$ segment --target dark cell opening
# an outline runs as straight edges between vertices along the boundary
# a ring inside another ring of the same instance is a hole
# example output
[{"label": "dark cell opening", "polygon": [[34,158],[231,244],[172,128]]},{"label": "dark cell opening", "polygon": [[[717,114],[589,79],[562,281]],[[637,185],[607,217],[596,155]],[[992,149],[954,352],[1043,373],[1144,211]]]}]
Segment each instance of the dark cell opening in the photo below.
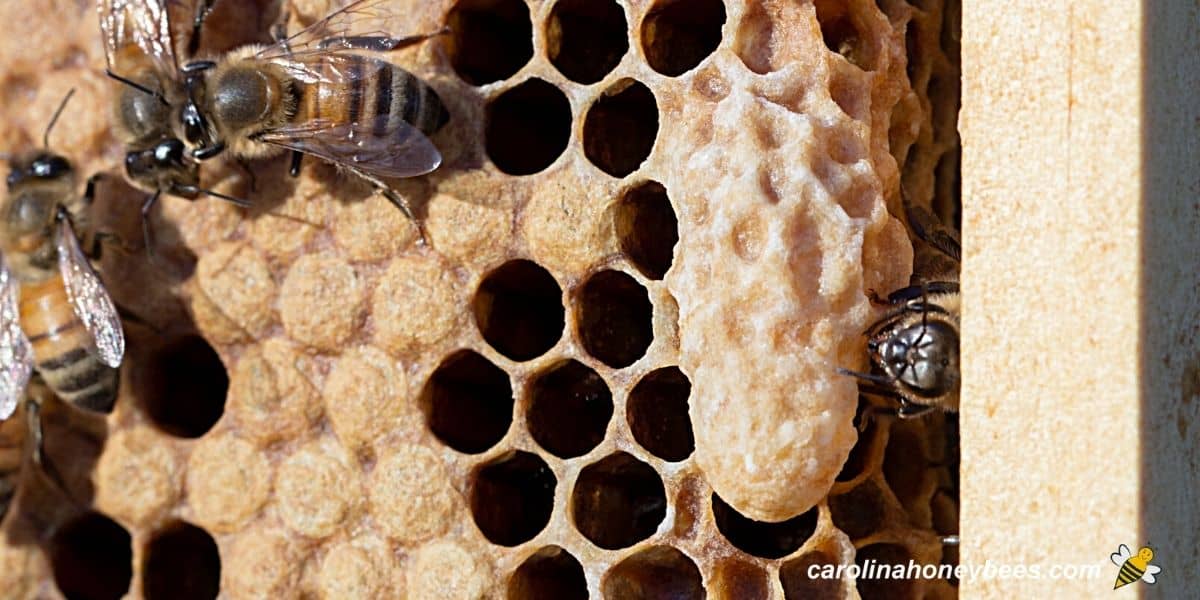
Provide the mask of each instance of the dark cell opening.
[{"label": "dark cell opening", "polygon": [[62,594],[70,600],[100,600],[121,598],[128,592],[132,578],[132,545],[130,533],[108,517],[91,511],[71,521],[54,534],[49,544],[49,556],[55,581]]},{"label": "dark cell opening", "polygon": [[870,481],[865,481],[848,492],[830,497],[829,503],[833,524],[853,540],[861,539],[877,531],[883,523],[886,508],[883,494],[877,486]]},{"label": "dark cell opening", "polygon": [[645,288],[629,275],[618,271],[606,270],[595,274],[580,288],[577,306],[577,317],[580,340],[587,353],[611,367],[622,368],[631,365],[643,356],[653,340],[652,315],[652,306]]},{"label": "dark cell opening", "polygon": [[[857,590],[863,600],[896,600],[917,598],[917,579],[872,578],[874,579],[859,578],[856,582]],[[893,544],[873,544],[857,550],[855,562],[862,568],[869,560],[875,565],[907,565],[912,557],[904,547]]]},{"label": "dark cell opening", "polygon": [[547,48],[550,61],[565,76],[575,82],[589,84],[599,81],[615,67],[628,50],[627,24],[623,9],[613,0],[559,0],[552,10],[546,25]]},{"label": "dark cell opening", "polygon": [[616,83],[592,104],[586,115],[583,131],[583,143],[585,155],[592,163],[606,173],[615,177],[623,177],[635,171],[651,153],[658,131],[658,109],[654,94],[643,84],[629,78]]},{"label": "dark cell opening", "polygon": [[841,593],[841,585],[839,579],[825,578],[809,578],[810,567],[814,565],[832,565],[836,568],[838,561],[832,556],[822,551],[812,551],[784,563],[780,568],[779,575],[783,590],[785,600],[837,600],[846,596]]},{"label": "dark cell opening", "polygon": [[425,385],[419,401],[430,429],[440,440],[459,452],[474,454],[484,452],[502,439],[511,425],[514,399],[508,375],[481,355],[469,350],[464,350],[451,355],[441,363]]},{"label": "dark cell opening", "polygon": [[522,68],[533,56],[532,25],[527,5],[520,0],[459,0],[448,14],[446,22],[452,33],[443,38],[447,55],[453,68],[463,80],[474,85],[482,85],[507,78]]},{"label": "dark cell opening", "polygon": [[470,506],[474,521],[486,538],[496,544],[510,547],[529,541],[545,527],[552,513],[556,478],[544,460],[534,454],[522,451],[512,451],[478,468],[470,489]]},{"label": "dark cell opening", "polygon": [[888,443],[884,456],[883,471],[888,486],[903,506],[909,507],[918,499],[925,487],[926,476],[929,471],[929,462],[926,456],[925,447],[918,433],[903,424],[898,424],[890,427]]},{"label": "dark cell opening", "polygon": [[839,0],[816,0],[814,3],[817,17],[825,44],[832,51],[843,56],[851,63],[865,70],[872,70],[873,51],[867,40],[863,40],[846,3]]},{"label": "dark cell opening", "polygon": [[572,358],[558,363],[535,377],[530,388],[530,403],[527,418],[531,435],[539,445],[560,458],[572,458],[588,453],[602,441],[613,412],[612,395],[606,383],[595,371]]},{"label": "dark cell opening", "polygon": [[864,470],[879,431],[874,414],[870,412],[871,402],[865,398],[860,396],[857,411],[853,422],[858,430],[858,439],[852,448],[841,470],[835,479],[840,482],[850,481],[859,476]]},{"label": "dark cell opening", "polygon": [[516,570],[508,581],[507,590],[507,600],[587,600],[588,596],[585,574],[579,561],[563,548],[556,546],[546,546],[525,560]]},{"label": "dark cell opening", "polygon": [[803,545],[815,531],[818,513],[816,506],[805,513],[784,521],[774,523],[753,520],[740,514],[714,493],[712,497],[712,507],[715,521],[719,531],[733,545],[743,551],[754,556],[773,559],[789,555]]},{"label": "dark cell opening", "polygon": [[551,274],[536,263],[526,260],[514,260],[506,263],[487,275],[481,283],[473,301],[473,310],[477,324],[485,340],[500,353],[513,360],[525,361],[542,355],[556,344],[563,332],[565,320],[561,289]]},{"label": "dark cell opening", "polygon": [[769,578],[767,572],[759,566],[747,561],[736,559],[728,559],[722,561],[715,566],[709,590],[715,598],[723,600],[766,600],[770,599]]},{"label": "dark cell opening", "polygon": [[612,550],[628,547],[651,536],[665,517],[666,511],[665,489],[659,475],[653,468],[627,453],[618,452],[586,467],[580,472],[571,497],[571,512],[576,527],[582,534],[599,547]]},{"label": "dark cell opening", "polygon": [[565,151],[570,135],[572,116],[569,100],[558,88],[540,79],[533,78],[500,94],[487,105],[486,153],[499,170],[510,175],[527,175],[539,172],[551,165]]},{"label": "dark cell opening", "polygon": [[150,364],[143,372],[146,379],[143,394],[143,404],[152,422],[168,434],[186,438],[197,438],[208,432],[223,415],[229,381],[225,368],[215,350],[200,336],[190,335],[168,344],[151,356]]},{"label": "dark cell opening", "polygon": [[725,6],[721,0],[661,0],[650,9],[642,23],[640,37],[644,53],[650,66],[657,72],[670,76],[678,76],[696,67],[720,45],[722,35],[721,30],[726,20]]},{"label": "dark cell opening", "polygon": [[630,392],[627,401],[627,419],[632,433],[636,441],[649,452],[658,457],[671,462],[681,461],[690,456],[694,449],[694,439],[688,412],[688,402],[691,386],[687,377],[675,366],[657,369],[643,377]]},{"label": "dark cell opening", "polygon": [[217,598],[219,590],[221,564],[218,548],[212,537],[203,529],[185,522],[176,522],[156,534],[146,548],[143,566],[144,590],[146,599],[201,600]]},{"label": "dark cell opening", "polygon": [[606,600],[703,600],[706,596],[699,570],[692,560],[677,549],[667,546],[656,546],[635,553],[612,567],[602,580],[602,594]]},{"label": "dark cell opening", "polygon": [[636,268],[649,279],[661,280],[672,265],[674,247],[678,241],[678,223],[664,186],[656,181],[647,181],[628,190],[617,205],[615,215],[615,230],[622,250]]}]

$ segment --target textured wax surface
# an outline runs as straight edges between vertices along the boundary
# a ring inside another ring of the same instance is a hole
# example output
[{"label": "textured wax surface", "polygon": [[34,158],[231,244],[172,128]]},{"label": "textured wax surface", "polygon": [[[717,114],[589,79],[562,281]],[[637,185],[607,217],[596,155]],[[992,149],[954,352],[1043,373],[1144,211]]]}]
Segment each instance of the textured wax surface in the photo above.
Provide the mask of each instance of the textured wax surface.
[{"label": "textured wax surface", "polygon": [[[933,580],[880,590],[871,582],[809,580],[807,565],[866,560],[941,561],[937,532],[957,531],[941,418],[855,430],[856,388],[835,367],[866,368],[861,332],[877,315],[864,292],[906,285],[913,253],[897,213],[901,180],[920,202],[946,205],[949,189],[934,188],[932,174],[954,165],[956,137],[929,115],[956,101],[953,20],[938,2],[733,2],[394,1],[393,31],[426,33],[448,23],[456,33],[388,57],[427,80],[446,102],[452,121],[433,138],[446,159],[432,175],[393,183],[424,222],[430,245],[417,245],[416,228],[366,185],[310,158],[298,180],[287,177],[287,157],[248,162],[206,162],[203,185],[256,201],[248,212],[215,200],[164,198],[153,214],[155,260],[142,249],[137,193],[120,180],[121,149],[107,126],[110,94],[93,9],[56,1],[32,18],[21,2],[0,7],[31,21],[26,39],[0,41],[4,149],[33,143],[67,88],[79,90],[50,141],[86,173],[109,170],[98,197],[99,224],[118,233],[133,250],[106,252],[100,270],[114,297],[154,327],[126,323],[130,340],[117,410],[103,421],[59,407],[48,427],[75,495],[114,521],[86,516],[32,475],[0,542],[0,586],[21,598],[55,594],[52,572],[71,573],[71,558],[111,541],[133,553],[94,581],[140,596],[182,580],[172,564],[207,565],[198,536],[174,535],[183,520],[215,541],[220,569],[193,567],[188,576],[218,582],[223,597],[579,597],[773,598],[952,595],[951,585]],[[211,51],[265,38],[275,8],[219,1],[203,45]],[[336,2],[293,1],[291,28],[324,15]]]}]

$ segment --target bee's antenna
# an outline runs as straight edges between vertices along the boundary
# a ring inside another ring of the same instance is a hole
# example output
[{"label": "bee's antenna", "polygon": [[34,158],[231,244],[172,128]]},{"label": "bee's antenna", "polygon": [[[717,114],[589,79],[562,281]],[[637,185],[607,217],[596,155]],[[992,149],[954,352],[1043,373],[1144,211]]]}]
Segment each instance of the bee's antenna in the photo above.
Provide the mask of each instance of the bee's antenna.
[{"label": "bee's antenna", "polygon": [[895,379],[890,377],[865,373],[850,370],[839,367],[835,371],[842,375],[850,376],[867,381],[875,383],[889,385],[894,383]]},{"label": "bee's antenna", "polygon": [[47,150],[49,149],[48,139],[51,132],[58,120],[65,107],[75,92],[75,88],[71,88],[63,99],[53,115],[44,132],[43,139],[43,148]]},{"label": "bee's antenna", "polygon": [[143,92],[156,98],[165,106],[171,106],[166,99],[161,93],[150,89],[133,81],[116,74],[110,69],[106,69],[105,74],[110,78]]}]

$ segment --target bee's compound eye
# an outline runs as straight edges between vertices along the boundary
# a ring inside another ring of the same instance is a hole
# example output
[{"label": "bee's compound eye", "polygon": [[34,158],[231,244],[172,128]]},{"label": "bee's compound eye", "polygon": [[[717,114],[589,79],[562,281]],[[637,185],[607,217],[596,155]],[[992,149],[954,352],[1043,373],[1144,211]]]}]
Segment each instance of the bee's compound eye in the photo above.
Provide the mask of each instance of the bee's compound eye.
[{"label": "bee's compound eye", "polygon": [[52,179],[60,177],[70,172],[71,167],[68,161],[61,157],[53,155],[43,155],[36,158],[30,165],[30,172],[35,177],[45,179]]},{"label": "bee's compound eye", "polygon": [[156,163],[163,164],[177,165],[182,163],[185,147],[180,140],[172,138],[161,142],[154,147],[154,159]]}]

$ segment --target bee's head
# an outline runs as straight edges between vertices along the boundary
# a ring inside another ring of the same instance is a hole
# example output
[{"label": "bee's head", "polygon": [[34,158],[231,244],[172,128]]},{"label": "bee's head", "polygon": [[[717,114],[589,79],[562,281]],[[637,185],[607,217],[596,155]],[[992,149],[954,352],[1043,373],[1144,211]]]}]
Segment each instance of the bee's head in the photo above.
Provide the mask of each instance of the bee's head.
[{"label": "bee's head", "polygon": [[1154,551],[1150,547],[1146,546],[1139,549],[1138,556],[1142,561],[1147,562],[1151,561],[1154,556]]},{"label": "bee's head", "polygon": [[868,342],[868,347],[873,361],[889,375],[922,397],[936,398],[955,390],[959,381],[959,337],[957,329],[951,322],[927,313],[914,312],[906,319]]},{"label": "bee's head", "polygon": [[194,187],[198,182],[198,167],[188,157],[183,142],[175,138],[165,138],[150,148],[127,152],[125,159],[125,170],[130,179],[148,188],[167,191],[180,196],[179,188]]},{"label": "bee's head", "polygon": [[22,159],[16,159],[10,162],[10,172],[5,180],[10,191],[24,183],[55,181],[62,179],[68,179],[73,176],[73,169],[69,162],[61,156],[46,152],[42,152],[28,158]]}]

